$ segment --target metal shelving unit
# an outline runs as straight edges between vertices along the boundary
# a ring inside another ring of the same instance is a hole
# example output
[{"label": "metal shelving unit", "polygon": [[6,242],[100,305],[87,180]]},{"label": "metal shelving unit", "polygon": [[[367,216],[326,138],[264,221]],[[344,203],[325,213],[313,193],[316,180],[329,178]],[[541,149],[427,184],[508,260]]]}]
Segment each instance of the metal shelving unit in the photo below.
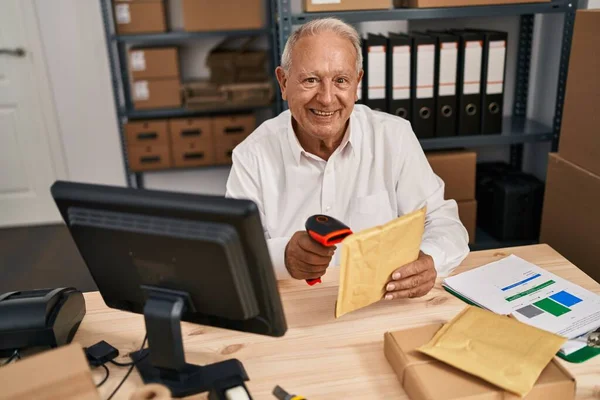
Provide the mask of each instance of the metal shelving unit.
[{"label": "metal shelving unit", "polygon": [[[272,7],[276,14],[275,32],[277,59],[279,59],[285,44],[295,25],[299,25],[314,19],[326,17],[336,17],[353,24],[367,21],[420,20],[428,20],[475,17],[496,17],[519,16],[520,20],[514,93],[514,101],[512,105],[512,116],[504,119],[502,134],[494,135],[460,136],[420,139],[421,144],[424,150],[480,147],[487,146],[510,146],[510,163],[517,168],[522,168],[523,148],[524,143],[552,142],[552,151],[557,151],[562,117],[562,112],[575,14],[579,4],[578,0],[553,0],[541,3],[420,9],[403,9],[309,13],[291,13],[291,0],[271,0]],[[552,126],[545,126],[537,121],[527,120],[527,103],[529,91],[529,81],[533,35],[536,14],[563,14],[564,22],[561,41],[555,45],[561,48],[556,106]],[[478,228],[477,242],[470,247],[474,250],[530,244],[536,241],[499,242]],[[286,104],[279,98],[279,108],[284,109]]]},{"label": "metal shelving unit", "polygon": [[[116,34],[111,0],[100,0],[102,14],[110,68],[115,107],[118,120],[118,128],[121,141],[125,173],[129,187],[143,188],[143,173],[131,171],[128,164],[127,149],[124,132],[124,125],[128,120],[153,119],[220,115],[230,113],[244,113],[271,109],[276,113],[279,109],[278,101],[269,106],[260,105],[255,107],[221,107],[213,109],[190,109],[182,108],[138,110],[134,109],[129,84],[129,73],[127,65],[127,52],[128,46],[140,46],[151,47],[167,45],[176,45],[209,38],[221,37],[266,36],[268,40],[270,49],[274,49],[275,29],[269,0],[266,4],[266,27],[262,29],[240,30],[227,30],[203,32],[170,31],[162,33],[138,34]],[[270,69],[274,69],[276,62],[275,53],[271,51]]]},{"label": "metal shelving unit", "polygon": [[[442,138],[420,139],[422,145],[425,150],[504,145],[511,145],[511,165],[521,168],[523,143],[552,141],[553,151],[557,149],[560,130],[566,80],[575,13],[578,7],[578,0],[553,0],[549,2],[507,5],[456,7],[413,9],[402,9],[308,13],[291,13],[291,0],[270,0],[276,15],[275,29],[278,60],[294,25],[299,25],[314,19],[328,17],[336,17],[350,23],[373,21],[444,19],[455,18],[520,16],[520,26],[514,99],[512,117],[504,121],[503,133],[499,135],[473,136],[459,136]],[[535,14],[564,14],[563,40],[556,44],[561,46],[561,57],[558,80],[558,89],[555,116],[552,127],[547,127],[535,121],[526,120],[532,40]],[[280,110],[285,108],[284,102],[279,99]]]}]

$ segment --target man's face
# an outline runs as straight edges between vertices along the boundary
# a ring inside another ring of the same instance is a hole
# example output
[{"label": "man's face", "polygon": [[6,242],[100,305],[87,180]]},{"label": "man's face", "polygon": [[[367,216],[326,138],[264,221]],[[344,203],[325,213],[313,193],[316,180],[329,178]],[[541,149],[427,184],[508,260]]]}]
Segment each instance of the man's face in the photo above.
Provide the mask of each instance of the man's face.
[{"label": "man's face", "polygon": [[326,32],[318,35],[303,37],[296,44],[292,53],[292,66],[286,74],[280,66],[276,71],[280,85],[283,99],[287,101],[292,114],[302,132],[319,140],[337,139],[343,133],[357,97],[357,86],[364,72],[356,73],[356,51],[350,41],[333,33]]}]

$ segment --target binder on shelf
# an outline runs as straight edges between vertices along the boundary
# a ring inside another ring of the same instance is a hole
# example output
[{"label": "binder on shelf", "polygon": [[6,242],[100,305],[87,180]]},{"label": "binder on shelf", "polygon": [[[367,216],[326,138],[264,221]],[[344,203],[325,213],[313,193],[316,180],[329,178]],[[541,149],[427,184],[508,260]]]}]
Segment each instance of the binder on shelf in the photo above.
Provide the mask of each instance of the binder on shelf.
[{"label": "binder on shelf", "polygon": [[458,50],[459,38],[449,33],[434,31],[428,31],[427,33],[435,37],[437,41],[436,45],[435,62],[434,94],[436,107],[435,117],[436,121],[435,128],[435,132],[436,136],[441,137],[453,136],[457,135],[458,104],[457,97],[458,63]]},{"label": "binder on shelf", "polygon": [[387,111],[386,91],[386,66],[387,38],[382,35],[377,35],[369,33],[364,43],[363,52],[365,54],[364,61],[364,67],[366,79],[364,82],[366,86],[364,101],[364,104],[372,109],[385,112]]},{"label": "binder on shelf", "polygon": [[386,84],[388,104],[388,112],[405,119],[410,120],[412,116],[411,113],[411,49],[412,48],[411,37],[405,34],[389,33],[388,37],[387,66],[387,80]]},{"label": "binder on shelf", "polygon": [[434,80],[435,58],[435,48],[436,38],[422,33],[411,33],[412,41],[412,69],[411,73],[412,109],[412,123],[413,129],[417,137],[422,138],[429,138],[434,136],[435,132],[435,117]]},{"label": "binder on shelf", "polygon": [[481,121],[482,81],[481,83],[484,33],[473,31],[462,31],[454,30],[451,32],[459,37],[458,66],[458,106],[459,110],[458,119],[458,135],[477,135],[481,133]]},{"label": "binder on shelf", "polygon": [[507,32],[495,31],[485,31],[484,34],[482,80],[483,85],[482,94],[482,123],[481,128],[482,134],[498,134],[502,132],[504,89],[504,84],[506,60],[506,53],[508,36]]}]

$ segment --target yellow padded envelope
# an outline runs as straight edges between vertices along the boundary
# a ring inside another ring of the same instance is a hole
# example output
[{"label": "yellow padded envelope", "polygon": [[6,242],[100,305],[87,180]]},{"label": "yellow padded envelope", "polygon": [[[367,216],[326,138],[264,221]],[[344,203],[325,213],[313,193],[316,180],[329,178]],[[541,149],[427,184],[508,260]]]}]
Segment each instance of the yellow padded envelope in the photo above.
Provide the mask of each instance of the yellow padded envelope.
[{"label": "yellow padded envelope", "polygon": [[385,287],[395,269],[414,261],[418,258],[424,228],[426,208],[423,208],[394,220],[386,224],[367,229],[349,236],[342,242],[342,248],[340,278],[336,308],[336,318],[353,311],[381,300],[385,292]]},{"label": "yellow padded envelope", "polygon": [[419,351],[516,394],[522,397],[530,391],[543,370],[567,339],[565,338],[523,323],[515,319],[471,306],[467,306],[464,310],[439,330],[431,341],[416,349]]}]

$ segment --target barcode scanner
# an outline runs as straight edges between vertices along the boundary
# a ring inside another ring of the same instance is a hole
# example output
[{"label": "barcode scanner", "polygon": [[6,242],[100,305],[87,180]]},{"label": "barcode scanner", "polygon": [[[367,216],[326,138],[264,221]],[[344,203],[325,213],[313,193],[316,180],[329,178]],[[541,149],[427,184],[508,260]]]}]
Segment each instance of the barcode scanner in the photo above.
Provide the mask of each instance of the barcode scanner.
[{"label": "barcode scanner", "polygon": [[[305,227],[307,232],[312,239],[326,247],[330,247],[341,242],[344,238],[353,233],[350,228],[338,220],[326,215],[313,215],[306,220]],[[311,286],[321,282],[320,278],[315,279],[305,280]]]}]

